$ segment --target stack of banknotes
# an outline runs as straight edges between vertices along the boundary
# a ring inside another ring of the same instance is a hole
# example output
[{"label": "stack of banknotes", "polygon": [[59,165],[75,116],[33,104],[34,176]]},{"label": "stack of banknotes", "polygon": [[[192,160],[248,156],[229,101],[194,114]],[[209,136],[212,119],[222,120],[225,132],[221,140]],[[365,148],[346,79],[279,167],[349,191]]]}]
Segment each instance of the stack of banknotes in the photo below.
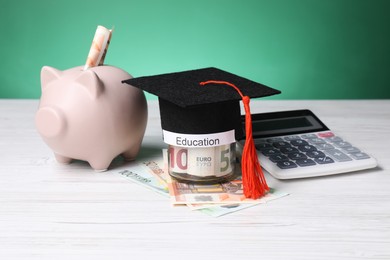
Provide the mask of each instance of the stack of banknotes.
[{"label": "stack of banknotes", "polygon": [[179,182],[169,176],[167,170],[165,156],[162,158],[156,158],[151,160],[140,162],[135,162],[135,164],[127,169],[122,170],[118,172],[122,176],[131,181],[135,182],[160,194],[169,198],[173,205],[184,205],[188,207],[192,210],[198,211],[214,217],[218,217],[273,200],[289,195],[271,188],[270,192],[260,199],[255,200],[244,198],[242,187],[242,183],[239,173],[235,180],[226,183],[207,185],[201,184],[192,184]]}]

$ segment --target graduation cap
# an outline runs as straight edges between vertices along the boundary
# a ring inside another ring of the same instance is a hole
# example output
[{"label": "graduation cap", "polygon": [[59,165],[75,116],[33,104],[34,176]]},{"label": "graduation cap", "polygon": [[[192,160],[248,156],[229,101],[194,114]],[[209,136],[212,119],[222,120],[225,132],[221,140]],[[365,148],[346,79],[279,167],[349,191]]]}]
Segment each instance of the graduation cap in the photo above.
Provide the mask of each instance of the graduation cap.
[{"label": "graduation cap", "polygon": [[[193,70],[134,78],[122,81],[128,84],[158,96],[159,101],[162,130],[182,134],[214,134],[234,130],[235,140],[240,140],[244,136],[241,121],[241,114],[239,101],[243,100],[246,116],[246,140],[243,152],[242,168],[244,192],[246,197],[257,198],[265,194],[268,188],[259,164],[252,136],[252,130],[251,117],[249,109],[249,99],[268,96],[281,93],[280,91],[250,80],[216,68],[205,68]],[[247,165],[245,157],[251,162]]]}]

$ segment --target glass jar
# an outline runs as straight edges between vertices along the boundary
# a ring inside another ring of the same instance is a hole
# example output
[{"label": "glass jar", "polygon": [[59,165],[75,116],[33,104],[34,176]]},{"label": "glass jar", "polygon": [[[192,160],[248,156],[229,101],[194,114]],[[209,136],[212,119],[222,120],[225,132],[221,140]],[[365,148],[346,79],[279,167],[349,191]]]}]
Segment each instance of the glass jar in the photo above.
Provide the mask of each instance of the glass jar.
[{"label": "glass jar", "polygon": [[235,176],[236,152],[236,146],[235,142],[233,143],[210,147],[186,147],[169,145],[168,150],[168,171],[170,175],[179,181],[194,183],[211,184],[225,182],[232,180]]}]

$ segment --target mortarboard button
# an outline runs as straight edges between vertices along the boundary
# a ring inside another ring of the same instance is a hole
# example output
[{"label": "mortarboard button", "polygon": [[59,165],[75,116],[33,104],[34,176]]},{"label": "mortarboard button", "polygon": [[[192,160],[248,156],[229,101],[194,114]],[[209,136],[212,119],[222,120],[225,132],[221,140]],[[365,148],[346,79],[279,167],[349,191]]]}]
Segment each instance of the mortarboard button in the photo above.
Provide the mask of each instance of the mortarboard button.
[{"label": "mortarboard button", "polygon": [[[233,147],[229,145],[236,140],[242,139],[243,135],[242,131],[240,107],[239,101],[245,96],[247,99],[268,96],[281,93],[280,91],[250,80],[216,68],[206,68],[201,69],[134,78],[122,81],[128,84],[158,96],[160,109],[161,123],[163,131],[164,141],[174,147],[188,147],[206,153],[211,151],[203,148],[224,146]],[[220,177],[227,177],[217,171],[214,175],[208,171],[189,180],[201,182]],[[187,178],[189,165],[185,165],[185,170],[180,176]],[[183,156],[190,161],[188,150]],[[228,86],[229,84],[237,88],[236,90]],[[210,156],[204,156],[205,161]],[[253,198],[258,196],[246,195]],[[234,151],[229,148],[230,153]]]}]

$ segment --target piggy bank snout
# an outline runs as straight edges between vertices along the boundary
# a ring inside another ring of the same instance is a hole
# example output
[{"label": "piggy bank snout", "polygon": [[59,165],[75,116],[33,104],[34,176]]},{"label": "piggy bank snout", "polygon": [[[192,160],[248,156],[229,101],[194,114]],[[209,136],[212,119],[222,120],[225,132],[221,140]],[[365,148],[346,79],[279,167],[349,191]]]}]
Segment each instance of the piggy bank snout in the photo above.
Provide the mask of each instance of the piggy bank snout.
[{"label": "piggy bank snout", "polygon": [[51,107],[43,107],[38,110],[36,114],[35,121],[38,132],[43,136],[47,138],[50,138],[55,137],[59,135],[64,132],[66,125],[66,120],[61,111],[55,108]]}]

